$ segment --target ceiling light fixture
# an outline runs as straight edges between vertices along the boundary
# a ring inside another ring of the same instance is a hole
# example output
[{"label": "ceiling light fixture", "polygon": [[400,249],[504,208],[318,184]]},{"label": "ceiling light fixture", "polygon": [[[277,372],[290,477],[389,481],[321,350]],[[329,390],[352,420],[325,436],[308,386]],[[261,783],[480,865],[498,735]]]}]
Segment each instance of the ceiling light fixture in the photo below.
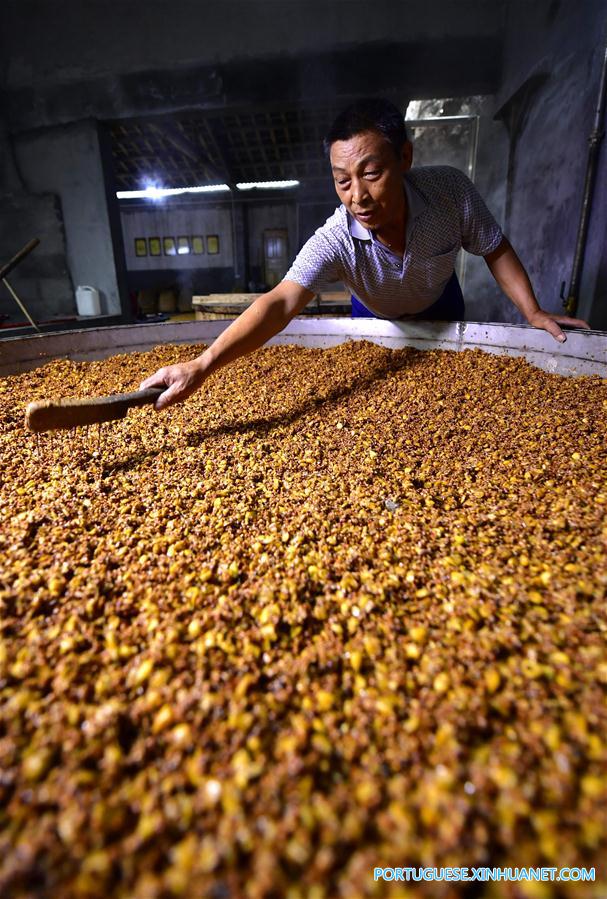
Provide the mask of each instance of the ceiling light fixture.
[{"label": "ceiling light fixture", "polygon": [[229,185],[225,184],[198,186],[179,188],[161,188],[151,185],[141,190],[123,191],[119,191],[115,194],[118,199],[136,199],[141,198],[155,200],[160,200],[166,197],[192,193],[209,193],[230,191]]},{"label": "ceiling light fixture", "polygon": [[300,182],[296,180],[283,180],[281,181],[269,181],[247,182],[241,182],[236,184],[236,186],[239,190],[262,189],[278,189],[291,188],[299,186]]}]

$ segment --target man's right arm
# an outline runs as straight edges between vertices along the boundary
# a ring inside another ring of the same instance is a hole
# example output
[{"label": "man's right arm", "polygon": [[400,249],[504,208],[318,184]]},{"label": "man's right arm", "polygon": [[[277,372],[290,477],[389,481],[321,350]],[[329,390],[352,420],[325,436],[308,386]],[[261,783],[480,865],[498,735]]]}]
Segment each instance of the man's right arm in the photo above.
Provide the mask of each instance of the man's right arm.
[{"label": "man's right arm", "polygon": [[285,280],[270,291],[260,296],[196,359],[162,368],[141,383],[140,388],[167,387],[156,402],[155,408],[159,410],[186,399],[214,372],[233,361],[257,349],[282,330],[314,297],[314,293],[293,281]]}]

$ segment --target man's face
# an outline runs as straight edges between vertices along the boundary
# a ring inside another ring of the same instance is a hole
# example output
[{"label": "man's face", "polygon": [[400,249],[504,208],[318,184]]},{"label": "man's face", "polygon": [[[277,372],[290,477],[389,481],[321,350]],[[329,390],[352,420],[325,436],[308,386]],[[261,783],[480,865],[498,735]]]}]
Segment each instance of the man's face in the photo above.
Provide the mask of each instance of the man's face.
[{"label": "man's face", "polygon": [[404,223],[405,199],[402,180],[404,173],[411,167],[412,147],[408,141],[404,146],[402,156],[398,158],[391,143],[377,131],[365,131],[347,140],[334,142],[330,149],[330,159],[337,195],[348,210],[364,227],[376,231],[388,227],[401,227]]}]

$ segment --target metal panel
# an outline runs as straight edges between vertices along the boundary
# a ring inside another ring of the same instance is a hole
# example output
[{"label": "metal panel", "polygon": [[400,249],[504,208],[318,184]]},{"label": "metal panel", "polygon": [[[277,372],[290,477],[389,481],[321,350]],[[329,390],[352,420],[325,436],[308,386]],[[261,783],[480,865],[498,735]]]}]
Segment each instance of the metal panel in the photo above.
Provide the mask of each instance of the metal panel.
[{"label": "metal panel", "polygon": [[[425,350],[440,349],[458,351],[474,348],[501,355],[522,356],[535,365],[547,371],[564,375],[594,375],[607,376],[607,333],[592,331],[570,331],[565,344],[559,344],[545,332],[524,326],[481,323],[393,322],[376,319],[353,319],[307,318],[294,320],[268,344],[293,344],[312,347],[328,347],[350,340],[367,340],[393,348],[409,346]],[[36,367],[53,358],[66,357],[76,360],[102,358],[116,354],[147,350],[159,344],[210,343],[229,326],[230,321],[170,322],[159,324],[142,324],[46,334],[7,339],[0,343],[0,374],[5,375]]]}]

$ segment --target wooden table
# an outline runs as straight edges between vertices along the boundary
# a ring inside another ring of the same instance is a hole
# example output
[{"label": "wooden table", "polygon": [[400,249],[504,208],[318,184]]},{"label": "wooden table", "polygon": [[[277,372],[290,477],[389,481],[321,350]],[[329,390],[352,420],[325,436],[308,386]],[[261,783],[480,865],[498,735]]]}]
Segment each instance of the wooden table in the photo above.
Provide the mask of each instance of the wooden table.
[{"label": "wooden table", "polygon": [[[262,294],[256,293],[226,293],[195,296],[191,299],[196,316],[196,320],[204,320],[236,317],[247,308],[256,299]],[[301,315],[350,315],[351,309],[350,294],[344,291],[330,291],[318,295],[302,310]]]}]

